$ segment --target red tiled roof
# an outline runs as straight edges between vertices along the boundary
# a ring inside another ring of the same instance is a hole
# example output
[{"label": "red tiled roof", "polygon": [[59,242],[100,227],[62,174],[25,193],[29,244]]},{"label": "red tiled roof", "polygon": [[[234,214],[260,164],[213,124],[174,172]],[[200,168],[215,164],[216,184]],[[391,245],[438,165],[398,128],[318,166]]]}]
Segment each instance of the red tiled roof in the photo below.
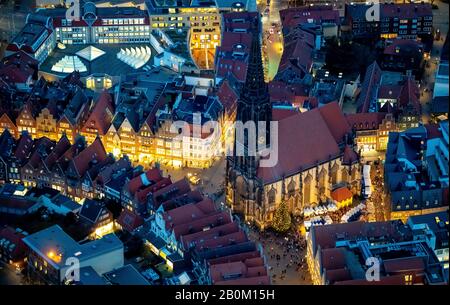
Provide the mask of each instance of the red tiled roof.
[{"label": "red tiled roof", "polygon": [[412,106],[417,113],[421,113],[420,94],[419,88],[413,78],[409,77],[406,81],[401,90],[399,98],[399,104],[403,107],[405,107],[409,105]]},{"label": "red tiled roof", "polygon": [[344,268],[346,265],[345,253],[344,252],[345,250],[341,248],[330,248],[328,249],[324,249],[321,253],[322,257],[321,258],[322,263],[322,267],[327,270],[331,270]]},{"label": "red tiled roof", "polygon": [[346,114],[345,116],[350,126],[356,130],[369,130],[378,129],[379,126],[382,122],[386,115],[386,113],[380,112],[368,112],[366,113],[362,113]]},{"label": "red tiled roof", "polygon": [[401,91],[402,91],[402,86],[398,85],[381,85],[378,91],[378,99],[399,99]]},{"label": "red tiled roof", "polygon": [[355,163],[359,158],[357,153],[348,145],[345,146],[343,156],[342,163],[345,165],[349,165]]},{"label": "red tiled roof", "polygon": [[124,229],[129,232],[133,231],[144,223],[143,218],[127,209],[124,209],[117,220],[117,224],[118,222],[122,227]]},{"label": "red tiled roof", "polygon": [[[218,47],[217,51],[222,52],[232,52],[237,50],[246,54],[248,54],[249,53],[252,40],[252,34],[250,33],[227,32],[226,32],[225,31],[222,37],[222,42],[220,47]],[[241,48],[237,49],[236,48],[237,44],[241,45]]]},{"label": "red tiled roof", "polygon": [[156,209],[165,201],[169,200],[171,198],[167,199],[168,195],[173,197],[178,196],[187,192],[190,191],[190,186],[188,181],[185,177],[184,179],[179,180],[161,189],[160,189],[153,193],[153,200],[154,208]]},{"label": "red tiled roof", "polygon": [[46,137],[42,137],[34,141],[33,152],[31,156],[29,158],[27,164],[31,165],[33,168],[37,168],[38,166],[42,164],[42,160],[43,156],[45,159],[45,156],[41,154],[41,152],[50,153],[50,151],[54,148],[55,144],[55,143],[48,138]]},{"label": "red tiled roof", "polygon": [[24,162],[28,156],[33,146],[33,141],[31,137],[30,137],[27,132],[26,134],[22,134],[19,139],[18,142],[16,149],[14,153],[15,156],[19,161]]},{"label": "red tiled roof", "polygon": [[230,87],[229,81],[225,79],[221,84],[217,92],[217,97],[224,107],[225,111],[230,114],[234,112],[237,106],[237,102],[239,98],[239,96],[237,92]]},{"label": "red tiled roof", "polygon": [[332,191],[331,194],[332,199],[338,202],[341,202],[348,199],[353,197],[353,195],[351,191],[346,187],[342,187]]},{"label": "red tiled roof", "polygon": [[381,17],[396,17],[400,16],[403,18],[410,18],[422,16],[422,17],[427,16],[433,16],[432,7],[429,3],[421,3],[423,4],[415,3],[407,3],[405,4],[387,4],[381,5]]},{"label": "red tiled roof", "polygon": [[172,182],[170,178],[165,177],[160,180],[154,184],[150,186],[143,189],[138,190],[135,195],[139,203],[141,203],[145,202],[147,197],[149,194],[154,192],[171,184]]},{"label": "red tiled roof", "polygon": [[130,169],[131,165],[130,161],[126,158],[121,158],[112,164],[102,169],[101,170],[98,174],[96,179],[97,181],[98,182],[102,184],[107,183],[111,179],[113,174],[118,172],[121,170],[125,169]]},{"label": "red tiled roof", "polygon": [[145,187],[154,184],[162,179],[161,171],[157,168],[153,168],[151,169],[150,169],[146,172],[141,174],[141,175],[135,177],[128,182],[128,190],[133,196],[140,188]]},{"label": "red tiled roof", "polygon": [[8,83],[26,83],[31,76],[37,71],[38,67],[38,61],[33,58],[24,52],[20,51],[2,59],[0,63],[0,78],[4,80]]},{"label": "red tiled roof", "polygon": [[314,45],[311,41],[310,33],[305,32],[301,34],[292,39],[286,41],[278,70],[280,72],[285,70],[289,68],[298,68],[305,72],[309,72],[311,68],[313,63],[313,59],[312,55],[314,47]]},{"label": "red tiled roof", "polygon": [[112,121],[112,115],[114,112],[113,104],[111,95],[107,91],[103,91],[95,105],[87,120],[82,128],[85,133],[87,128],[96,129],[100,135],[105,135]]},{"label": "red tiled roof", "polygon": [[300,114],[299,110],[296,108],[289,109],[277,108],[273,108],[272,111],[272,120],[277,121],[279,121],[287,118],[291,116]]},{"label": "red tiled roof", "polygon": [[247,63],[243,61],[231,58],[221,58],[219,57],[217,61],[217,70],[216,75],[224,78],[231,74],[239,81],[244,82],[246,78],[247,70]]},{"label": "red tiled roof", "polygon": [[442,132],[441,132],[439,124],[435,124],[431,123],[429,124],[425,124],[424,126],[427,132],[427,139],[429,139],[438,138],[442,136]]},{"label": "red tiled roof", "polygon": [[383,262],[384,268],[386,273],[401,273],[411,271],[421,271],[425,269],[425,264],[423,258],[419,257],[412,257],[408,258],[404,258],[384,260],[384,264]]},{"label": "red tiled roof", "polygon": [[308,91],[306,87],[300,84],[287,84],[283,82],[279,81],[272,81],[268,83],[269,94],[272,102],[276,102],[279,101],[284,102],[284,101],[292,103],[298,102],[297,98],[307,98],[308,94]]},{"label": "red tiled roof", "polygon": [[376,88],[379,84],[381,77],[382,72],[377,62],[375,61],[370,65],[369,65],[366,71],[360,94],[358,98],[358,112],[368,112],[371,105],[372,98],[374,98]]},{"label": "red tiled roof", "polygon": [[394,239],[400,239],[401,235],[397,228],[398,223],[394,221],[376,222],[369,222],[371,223],[357,221],[359,222],[355,222],[336,224],[332,224],[324,226],[313,226],[310,233],[313,234],[315,248],[313,250],[314,254],[320,248],[321,250],[329,248],[335,248],[339,233],[346,233],[346,238],[350,239],[360,235],[370,238],[384,235],[392,237]]},{"label": "red tiled roof", "polygon": [[234,262],[239,261],[245,261],[249,259],[257,258],[261,258],[261,253],[258,251],[248,251],[250,252],[245,252],[226,256],[210,259],[208,260],[208,264],[210,265],[226,263]]},{"label": "red tiled roof", "polygon": [[178,241],[181,235],[185,235],[189,233],[193,230],[193,231],[197,230],[203,230],[203,228],[212,226],[213,225],[221,225],[229,223],[232,221],[230,214],[226,212],[222,211],[217,211],[202,218],[195,220],[191,222],[182,224],[174,227],[173,232]]},{"label": "red tiled roof", "polygon": [[232,279],[228,279],[229,276],[238,276],[238,279],[247,278],[247,279],[256,277],[267,276],[267,272],[266,268],[262,265],[253,267],[250,267],[243,262],[233,262],[231,263],[218,264],[210,266],[210,277],[213,284],[217,284],[217,282],[227,281]]},{"label": "red tiled roof", "polygon": [[248,239],[245,233],[245,232],[240,230],[236,232],[225,235],[222,235],[212,239],[201,240],[196,243],[195,248],[195,249],[200,251],[202,250],[219,248],[231,245],[242,243],[249,240]]},{"label": "red tiled roof", "polygon": [[339,106],[337,102],[333,102],[318,108],[325,122],[328,126],[330,131],[335,139],[338,144],[343,141],[345,135],[351,132],[351,128],[345,118],[344,114]]},{"label": "red tiled roof", "polygon": [[340,150],[336,140],[343,136],[343,133],[350,129],[346,120],[339,108],[335,103],[330,103],[322,107],[288,117],[278,122],[278,160],[276,165],[272,167],[259,167],[257,174],[259,178],[266,182],[272,182],[277,180],[284,176],[288,176],[316,165],[317,163],[340,155]]},{"label": "red tiled roof", "polygon": [[311,21],[316,24],[322,24],[322,22],[328,22],[332,21],[339,25],[340,21],[339,10],[334,10],[332,6],[317,5],[319,6],[306,6],[302,7],[292,8],[285,9],[280,11],[280,17],[282,21],[283,28],[289,28],[294,27],[302,23],[311,23]]},{"label": "red tiled roof", "polygon": [[345,268],[340,268],[342,269],[325,270],[325,280],[326,280],[328,284],[335,284],[336,282],[352,280],[352,278],[349,269]]},{"label": "red tiled roof", "polygon": [[201,218],[206,215],[208,215],[216,211],[215,205],[211,199],[207,198],[197,203],[192,203],[181,206],[182,207],[175,208],[164,213],[163,218],[165,219],[166,229],[179,225],[190,222],[197,219]]},{"label": "red tiled roof", "polygon": [[183,235],[179,238],[185,249],[187,249],[191,243],[196,242],[203,240],[212,238],[216,238],[219,236],[234,233],[239,231],[239,226],[235,222],[231,222],[226,224],[214,227],[210,229],[205,231],[198,227],[191,230],[198,232],[190,234]]},{"label": "red tiled roof", "polygon": [[17,231],[10,227],[5,227],[2,229],[0,229],[0,239],[5,239],[9,241],[10,243],[15,245],[15,247],[12,253],[10,253],[12,259],[16,259],[24,257],[26,255],[26,251],[27,247],[26,246],[21,239],[25,237],[26,236],[21,233],[17,232]]},{"label": "red tiled roof", "polygon": [[57,161],[71,146],[71,144],[67,137],[65,135],[60,138],[60,139],[52,151],[47,157],[44,161],[48,169],[52,169],[51,168]]},{"label": "red tiled roof", "polygon": [[72,159],[73,164],[76,170],[81,178],[89,168],[92,160],[96,160],[98,162],[102,162],[106,159],[107,155],[103,145],[99,137],[97,137],[92,144],[79,153],[79,154]]}]

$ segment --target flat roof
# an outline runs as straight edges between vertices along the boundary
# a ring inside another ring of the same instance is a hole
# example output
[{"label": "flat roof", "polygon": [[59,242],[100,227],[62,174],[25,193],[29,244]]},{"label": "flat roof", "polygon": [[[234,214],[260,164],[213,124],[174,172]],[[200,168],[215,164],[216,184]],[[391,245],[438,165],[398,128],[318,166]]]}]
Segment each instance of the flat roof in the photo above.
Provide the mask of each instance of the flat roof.
[{"label": "flat roof", "polygon": [[55,268],[58,269],[65,266],[65,262],[68,257],[77,257],[81,262],[88,259],[114,250],[123,249],[123,243],[113,234],[109,234],[99,239],[82,244],[80,244],[73,239],[57,225],[54,225],[50,227],[30,235],[23,239],[24,242],[28,247],[39,255]]},{"label": "flat roof", "polygon": [[102,277],[90,266],[88,266],[80,268],[80,280],[74,284],[78,285],[106,285],[107,281]]},{"label": "flat roof", "polygon": [[114,270],[110,272],[104,274],[105,278],[114,285],[151,285],[131,264],[129,264]]}]

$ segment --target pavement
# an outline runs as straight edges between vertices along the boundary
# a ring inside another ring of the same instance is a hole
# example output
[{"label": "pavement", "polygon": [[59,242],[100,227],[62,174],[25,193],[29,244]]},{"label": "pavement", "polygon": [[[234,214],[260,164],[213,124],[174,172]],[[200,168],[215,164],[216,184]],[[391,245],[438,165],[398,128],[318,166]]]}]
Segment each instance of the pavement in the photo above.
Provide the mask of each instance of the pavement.
[{"label": "pavement", "polygon": [[17,273],[14,267],[4,263],[5,262],[0,261],[0,286],[3,285],[22,285],[22,275],[18,274]]},{"label": "pavement", "polygon": [[[205,169],[189,168],[185,168],[177,169],[170,167],[162,165],[160,167],[164,174],[166,176],[170,175],[173,182],[183,179],[185,177],[187,177],[188,173],[194,173],[198,174],[201,179],[200,183],[197,185],[191,185],[193,189],[197,189],[201,191],[205,196],[211,195],[219,191],[220,187],[224,185],[225,179],[225,175],[226,161],[225,157],[221,157],[220,159],[216,160],[210,168]],[[223,196],[221,196],[215,200],[218,204],[223,201]]]},{"label": "pavement", "polygon": [[255,227],[249,227],[248,234],[250,239],[262,245],[268,267],[269,274],[271,278],[272,284],[279,285],[311,285],[312,281],[308,269],[306,258],[306,239],[297,232],[290,232],[286,235],[277,233],[270,231],[259,232]]}]

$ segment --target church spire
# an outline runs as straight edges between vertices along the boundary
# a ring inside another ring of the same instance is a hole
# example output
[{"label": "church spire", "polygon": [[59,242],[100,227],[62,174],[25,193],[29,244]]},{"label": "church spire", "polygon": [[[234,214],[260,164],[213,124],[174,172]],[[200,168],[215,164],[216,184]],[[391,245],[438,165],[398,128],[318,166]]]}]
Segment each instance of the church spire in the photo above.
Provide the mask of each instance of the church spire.
[{"label": "church spire", "polygon": [[241,98],[246,100],[256,102],[261,101],[261,98],[268,96],[268,87],[264,80],[264,72],[262,62],[261,48],[259,38],[259,26],[255,26],[256,29],[253,32],[252,42],[250,50],[247,70],[246,79],[241,92]]}]

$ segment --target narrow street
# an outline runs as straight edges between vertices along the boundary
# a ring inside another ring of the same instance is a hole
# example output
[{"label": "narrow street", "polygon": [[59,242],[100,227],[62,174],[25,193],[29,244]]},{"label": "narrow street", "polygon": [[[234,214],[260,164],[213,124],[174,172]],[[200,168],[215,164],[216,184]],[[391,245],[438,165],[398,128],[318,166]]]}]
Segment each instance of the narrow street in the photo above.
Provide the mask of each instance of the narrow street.
[{"label": "narrow street", "polygon": [[287,1],[277,0],[270,0],[270,4],[268,7],[266,0],[257,0],[258,7],[263,15],[262,19],[263,31],[263,52],[264,62],[267,79],[270,81],[276,75],[283,51],[283,38],[281,32],[281,25],[279,11],[283,9],[287,8]]},{"label": "narrow street", "polygon": [[445,38],[449,29],[449,22],[448,18],[449,14],[449,4],[439,0],[434,3],[439,7],[433,10],[433,27],[440,30],[441,34],[440,40],[435,40],[433,43],[433,47],[431,51],[430,58],[427,63],[423,77],[421,81],[420,88],[421,95],[420,100],[422,107],[422,119],[423,123],[428,123],[430,119],[431,104],[433,95],[434,83],[441,52]]}]

